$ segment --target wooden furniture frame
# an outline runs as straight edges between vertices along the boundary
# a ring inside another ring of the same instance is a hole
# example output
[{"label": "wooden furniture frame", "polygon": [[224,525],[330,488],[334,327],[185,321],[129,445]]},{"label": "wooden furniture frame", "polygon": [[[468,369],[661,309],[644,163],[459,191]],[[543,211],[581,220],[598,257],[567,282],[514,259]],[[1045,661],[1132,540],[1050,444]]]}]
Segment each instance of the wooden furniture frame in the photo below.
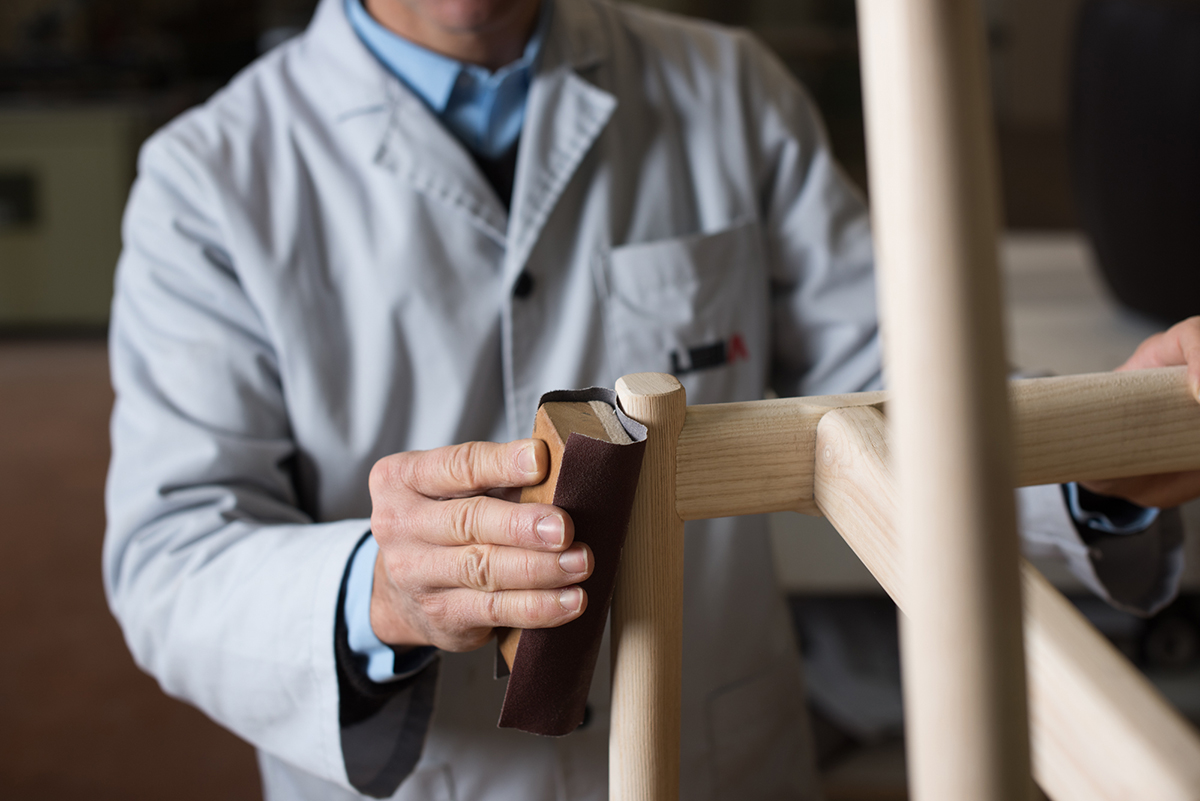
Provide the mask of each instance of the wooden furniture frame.
[{"label": "wooden furniture frame", "polygon": [[[896,521],[899,496],[890,457],[883,409],[892,405],[883,392],[686,407],[683,389],[671,375],[641,374],[620,379],[617,392],[627,413],[649,427],[649,438],[613,608],[613,683],[609,797],[623,801],[673,801],[678,798],[679,680],[681,665],[683,526],[685,520],[777,511],[826,515],[911,621],[915,586],[930,583],[929,569],[919,569],[920,583],[907,580]],[[1200,737],[1137,670],[1031,566],[1013,557],[1023,589],[1033,775],[1054,801],[1200,799]],[[1007,389],[1014,420],[1016,486],[1200,468],[1200,405],[1188,393],[1183,367],[1157,370],[1012,381]],[[959,736],[951,720],[940,735],[949,740]],[[982,797],[974,789],[957,798]]]},{"label": "wooden furniture frame", "polygon": [[905,613],[902,647],[912,797],[921,801],[1006,801],[1033,798],[1031,775],[1055,801],[1094,799],[1200,800],[1200,738],[1137,671],[1017,554],[1012,486],[1200,469],[1200,407],[1186,389],[1182,369],[1016,381],[1007,393],[996,252],[997,194],[980,20],[977,0],[858,0],[885,348],[891,386],[886,427],[881,393],[688,407],[683,389],[671,375],[641,374],[621,378],[616,387],[625,412],[648,427],[649,437],[614,601],[610,797],[622,801],[678,800],[684,520],[784,510],[826,515]]}]

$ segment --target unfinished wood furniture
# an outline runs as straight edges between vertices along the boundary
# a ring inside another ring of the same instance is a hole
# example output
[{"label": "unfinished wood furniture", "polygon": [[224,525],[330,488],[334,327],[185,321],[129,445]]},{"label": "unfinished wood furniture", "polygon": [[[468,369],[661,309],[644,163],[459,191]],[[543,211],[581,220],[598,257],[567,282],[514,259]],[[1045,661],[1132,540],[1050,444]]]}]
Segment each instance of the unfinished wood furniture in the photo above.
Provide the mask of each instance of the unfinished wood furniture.
[{"label": "unfinished wood furniture", "polygon": [[[882,409],[893,405],[882,392],[685,407],[682,387],[669,375],[641,374],[620,379],[617,392],[627,413],[647,426],[649,435],[613,609],[613,709],[610,754],[610,798],[626,801],[664,801],[678,799],[678,734],[682,604],[683,522],[694,519],[785,510],[826,515],[908,617],[910,633],[915,587],[930,582],[931,566],[908,571],[900,544],[907,534],[896,527],[898,499]],[[1023,613],[1034,777],[1054,801],[1121,800],[1176,801],[1200,799],[1200,737],[1147,680],[1031,567],[1014,557],[1024,590]],[[1200,468],[1200,405],[1188,393],[1183,367],[1157,370],[1011,381],[1007,393],[1014,423],[1015,484],[1019,486]],[[958,736],[948,725],[944,737]]]},{"label": "unfinished wood furniture", "polygon": [[921,801],[1015,801],[1033,798],[1031,772],[1055,801],[1093,799],[1200,800],[1200,739],[1139,674],[1018,555],[1011,488],[1015,485],[1200,469],[1200,406],[1186,391],[1182,369],[1016,382],[1007,393],[996,254],[997,194],[979,6],[976,0],[859,0],[859,9],[885,353],[891,383],[886,434],[880,394],[687,407],[683,389],[670,375],[626,375],[616,387],[625,412],[650,430],[614,604],[610,797],[622,801],[674,801],[678,798],[683,538],[684,520],[790,509],[826,515],[906,613],[902,636],[912,797]]}]

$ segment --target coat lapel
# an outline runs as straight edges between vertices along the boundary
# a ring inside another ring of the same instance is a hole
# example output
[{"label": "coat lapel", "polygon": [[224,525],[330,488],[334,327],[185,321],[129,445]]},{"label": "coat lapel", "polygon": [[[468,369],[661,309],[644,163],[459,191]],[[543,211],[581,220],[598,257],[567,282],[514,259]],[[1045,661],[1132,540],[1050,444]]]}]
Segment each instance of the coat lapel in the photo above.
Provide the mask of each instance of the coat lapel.
[{"label": "coat lapel", "polygon": [[539,69],[529,91],[510,216],[469,154],[428,108],[376,60],[354,33],[344,13],[343,0],[322,0],[307,36],[309,46],[319,49],[334,67],[333,74],[315,74],[310,77],[321,89],[317,94],[338,124],[365,117],[380,118],[382,131],[372,156],[374,162],[428,197],[462,213],[487,236],[507,247],[506,274],[512,281],[525,264],[559,198],[616,108],[616,97],[584,80],[578,73],[607,57],[608,42],[600,19],[590,3],[564,0],[555,3],[554,16]]},{"label": "coat lapel", "polygon": [[591,4],[567,1],[555,3],[554,17],[539,70],[530,88],[520,146],[511,215],[508,231],[507,277],[513,281],[523,268],[552,211],[572,177],[613,114],[618,102],[613,95],[593,85],[579,75],[579,71],[591,66],[606,56],[605,41]]},{"label": "coat lapel", "polygon": [[392,87],[391,116],[384,139],[375,156],[376,162],[410,184],[417,191],[466,215],[474,224],[499,243],[505,243],[508,214],[478,167],[465,149],[423,103],[397,81]]},{"label": "coat lapel", "polygon": [[469,154],[428,108],[371,53],[355,33],[345,13],[344,0],[322,0],[301,46],[313,52],[299,61],[307,81],[314,87],[313,98],[329,115],[332,122],[354,137],[354,145],[365,149],[364,156],[426,196],[461,213],[492,239],[503,245],[508,227],[508,214]]}]

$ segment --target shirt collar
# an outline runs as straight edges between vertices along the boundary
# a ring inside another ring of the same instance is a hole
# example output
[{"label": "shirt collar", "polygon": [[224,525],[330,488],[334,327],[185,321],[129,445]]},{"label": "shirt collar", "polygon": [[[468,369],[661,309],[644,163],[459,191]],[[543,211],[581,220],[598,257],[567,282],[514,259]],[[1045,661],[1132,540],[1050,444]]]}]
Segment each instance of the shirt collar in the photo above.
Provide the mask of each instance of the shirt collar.
[{"label": "shirt collar", "polygon": [[430,50],[392,32],[375,20],[365,9],[361,0],[345,0],[348,19],[361,40],[387,68],[403,81],[439,115],[445,111],[456,83],[463,72],[467,70],[478,83],[497,84],[514,73],[531,73],[543,47],[551,16],[551,0],[542,0],[538,23],[520,58],[492,74],[482,67],[465,64]]}]

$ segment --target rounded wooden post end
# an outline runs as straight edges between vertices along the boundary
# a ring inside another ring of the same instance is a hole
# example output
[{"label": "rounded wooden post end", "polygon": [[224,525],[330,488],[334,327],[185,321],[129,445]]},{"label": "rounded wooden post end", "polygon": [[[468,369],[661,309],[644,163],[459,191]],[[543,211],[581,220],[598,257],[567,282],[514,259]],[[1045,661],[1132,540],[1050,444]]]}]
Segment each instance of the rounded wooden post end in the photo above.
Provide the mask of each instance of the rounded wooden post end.
[{"label": "rounded wooden post end", "polygon": [[612,686],[609,778],[610,798],[619,801],[676,801],[679,797],[679,746],[681,701],[684,525],[676,510],[676,448],[686,411],[686,392],[675,377],[652,372],[623,376],[615,385],[624,412],[648,428],[647,444],[631,516],[612,608]]},{"label": "rounded wooden post end", "polygon": [[646,372],[626,375],[618,379],[616,383],[616,390],[624,405],[626,397],[632,398],[658,398],[676,393],[681,393],[682,405],[686,407],[685,391],[676,377],[669,374]]}]

